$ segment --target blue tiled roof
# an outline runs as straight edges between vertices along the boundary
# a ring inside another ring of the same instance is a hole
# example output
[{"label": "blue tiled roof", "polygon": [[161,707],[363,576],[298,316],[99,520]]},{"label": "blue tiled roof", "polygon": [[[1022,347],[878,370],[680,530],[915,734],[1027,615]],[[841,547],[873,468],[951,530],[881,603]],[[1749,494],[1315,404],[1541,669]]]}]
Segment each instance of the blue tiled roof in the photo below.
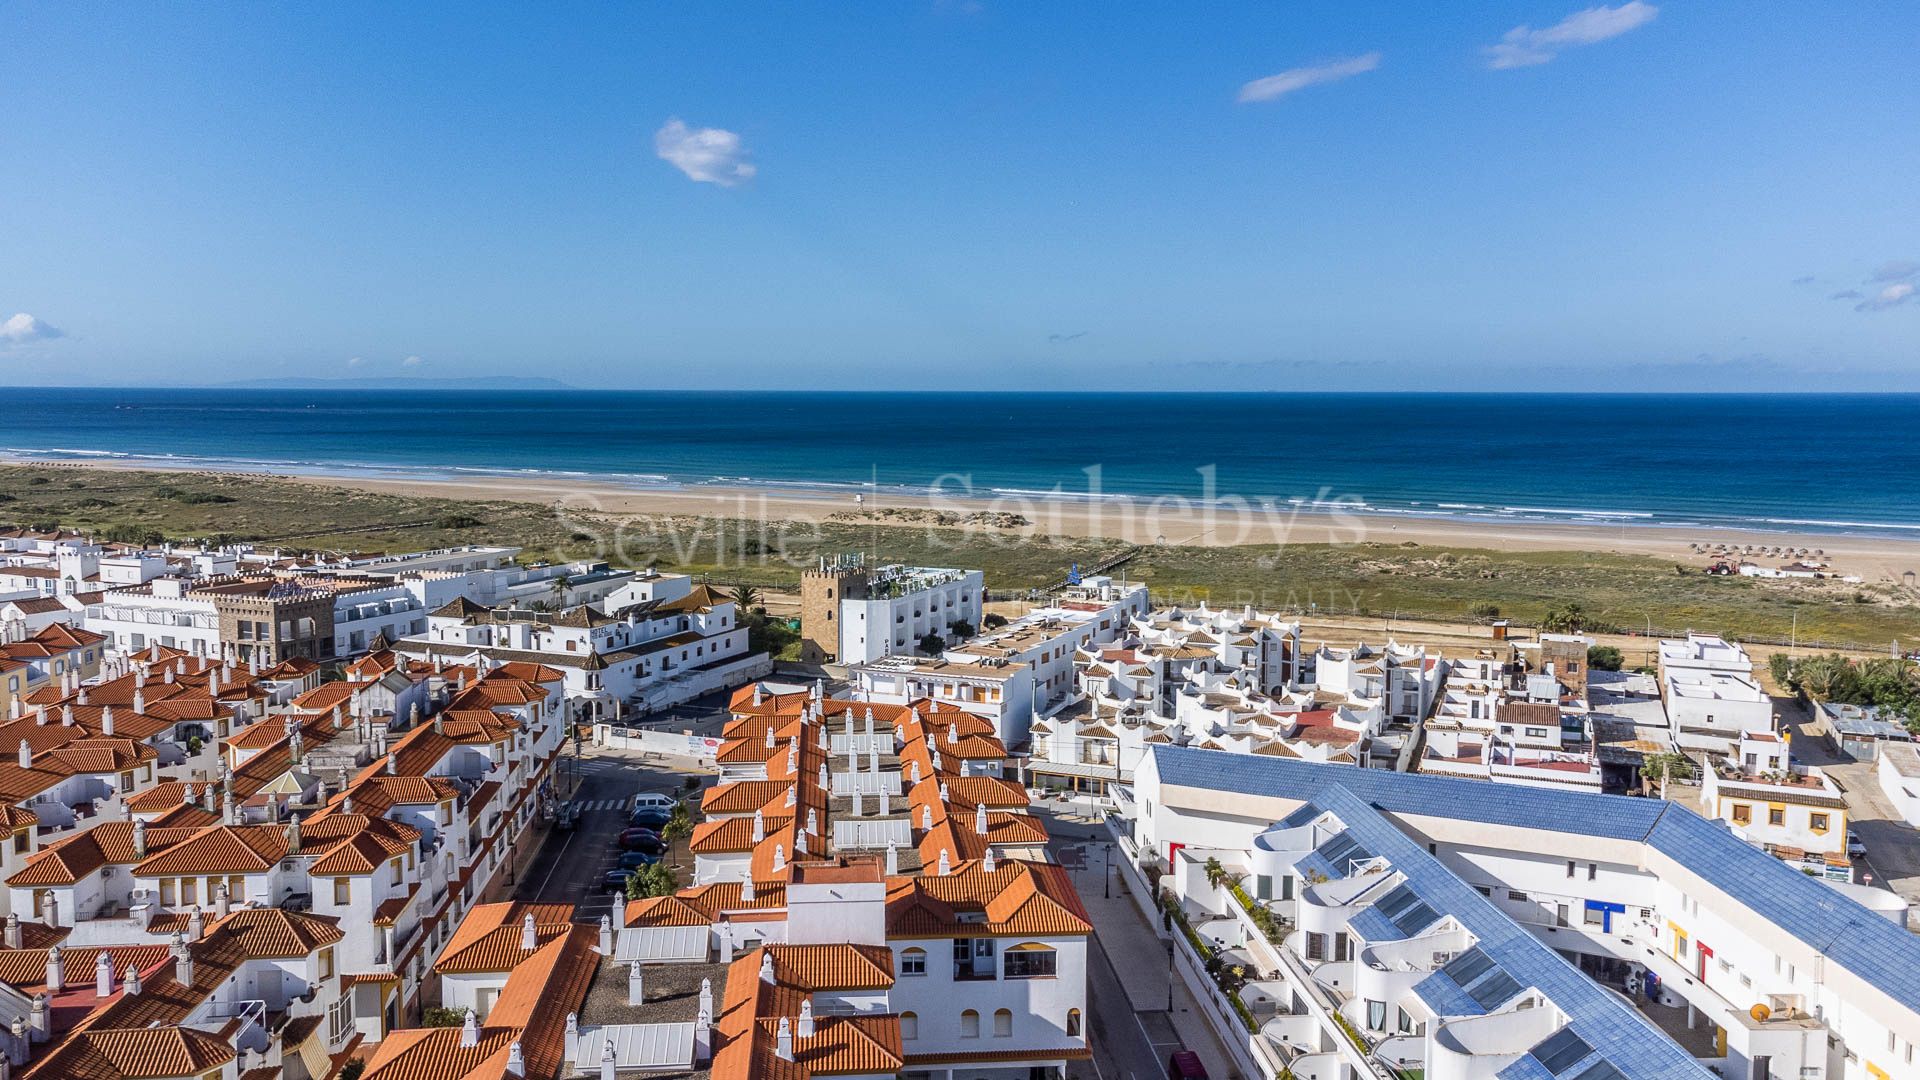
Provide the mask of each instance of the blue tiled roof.
[{"label": "blue tiled roof", "polygon": [[1414,986],[1414,991],[1436,1015],[1454,1017],[1475,1015],[1484,1012],[1454,981],[1443,973],[1436,971]]},{"label": "blue tiled roof", "polygon": [[1338,785],[1371,806],[1387,812],[1450,816],[1458,819],[1644,842],[1682,863],[1733,898],[1876,987],[1907,1008],[1920,1013],[1920,940],[1887,918],[1875,914],[1828,885],[1787,866],[1687,808],[1659,800],[1495,784],[1488,781],[1332,765],[1288,759],[1156,746],[1153,761],[1163,783],[1307,801],[1326,788]]},{"label": "blue tiled roof", "polygon": [[1364,942],[1373,943],[1400,940],[1410,936],[1400,930],[1397,926],[1376,908],[1370,907],[1349,920],[1349,930]]},{"label": "blue tiled roof", "polygon": [[1471,779],[1324,764],[1299,760],[1156,745],[1152,752],[1162,783],[1302,800],[1326,785],[1337,783],[1377,808],[1393,813],[1441,814],[1481,821],[1618,839],[1645,840],[1668,804],[1660,800],[1557,791]]}]

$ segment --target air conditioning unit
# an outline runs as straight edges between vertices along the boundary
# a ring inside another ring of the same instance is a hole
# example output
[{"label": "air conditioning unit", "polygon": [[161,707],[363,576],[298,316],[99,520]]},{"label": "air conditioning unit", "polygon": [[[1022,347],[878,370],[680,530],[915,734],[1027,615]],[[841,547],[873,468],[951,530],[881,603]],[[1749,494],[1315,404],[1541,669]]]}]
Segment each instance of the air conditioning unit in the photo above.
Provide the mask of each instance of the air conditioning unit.
[{"label": "air conditioning unit", "polygon": [[103,879],[110,879],[115,875],[116,867],[109,865],[102,869],[102,875]]}]

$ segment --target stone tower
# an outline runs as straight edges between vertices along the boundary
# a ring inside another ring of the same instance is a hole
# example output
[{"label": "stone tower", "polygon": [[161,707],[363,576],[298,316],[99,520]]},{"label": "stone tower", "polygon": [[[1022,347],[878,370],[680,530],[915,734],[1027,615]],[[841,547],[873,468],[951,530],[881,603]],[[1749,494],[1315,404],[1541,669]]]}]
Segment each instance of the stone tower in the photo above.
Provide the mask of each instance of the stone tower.
[{"label": "stone tower", "polygon": [[844,599],[867,599],[869,576],[862,556],[856,553],[834,556],[821,556],[817,568],[803,572],[801,584],[801,625],[800,662],[817,664],[836,661],[839,655],[840,605]]}]

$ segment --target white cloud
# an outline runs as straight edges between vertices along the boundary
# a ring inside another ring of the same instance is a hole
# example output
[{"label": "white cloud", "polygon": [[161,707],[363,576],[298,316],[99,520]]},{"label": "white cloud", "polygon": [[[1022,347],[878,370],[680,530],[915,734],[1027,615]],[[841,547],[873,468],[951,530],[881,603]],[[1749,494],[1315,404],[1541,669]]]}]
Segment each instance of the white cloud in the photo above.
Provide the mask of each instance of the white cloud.
[{"label": "white cloud", "polygon": [[1874,282],[1892,282],[1908,280],[1920,275],[1920,263],[1907,260],[1894,260],[1885,263],[1875,270],[1870,280]]},{"label": "white cloud", "polygon": [[747,152],[738,133],[716,128],[691,129],[679,118],[672,118],[655,133],[655,148],[658,156],[680,170],[692,180],[731,187],[756,175],[757,167],[746,161]]},{"label": "white cloud", "polygon": [[1552,60],[1564,49],[1597,43],[1621,35],[1653,20],[1658,12],[1658,8],[1641,0],[1629,0],[1618,7],[1595,7],[1573,13],[1553,26],[1537,30],[1523,24],[1507,32],[1499,43],[1485,48],[1490,68],[1507,69],[1544,64]]},{"label": "white cloud", "polygon": [[1242,103],[1271,101],[1287,94],[1310,86],[1338,81],[1377,69],[1382,57],[1378,51],[1317,65],[1298,67],[1247,82],[1240,89],[1237,100]]},{"label": "white cloud", "polygon": [[22,312],[13,315],[0,324],[0,343],[15,345],[64,337],[63,331],[27,313]]},{"label": "white cloud", "polygon": [[1899,282],[1887,286],[1875,295],[1864,300],[1855,307],[1856,312],[1878,311],[1902,305],[1913,299],[1916,293],[1916,286],[1910,282]]},{"label": "white cloud", "polygon": [[345,362],[347,367],[351,368],[360,367],[364,362],[364,358],[357,356],[348,358]]},{"label": "white cloud", "polygon": [[415,355],[410,355],[401,360],[401,366],[410,368],[420,366],[425,362],[422,357]]}]

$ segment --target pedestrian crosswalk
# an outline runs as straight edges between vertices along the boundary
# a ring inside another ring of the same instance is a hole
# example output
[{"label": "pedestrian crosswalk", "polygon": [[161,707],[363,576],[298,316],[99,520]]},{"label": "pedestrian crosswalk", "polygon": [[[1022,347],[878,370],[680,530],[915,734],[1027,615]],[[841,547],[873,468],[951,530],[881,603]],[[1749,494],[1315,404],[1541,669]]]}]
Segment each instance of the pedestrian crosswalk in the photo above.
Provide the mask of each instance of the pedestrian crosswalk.
[{"label": "pedestrian crosswalk", "polygon": [[571,805],[573,810],[577,813],[621,809],[626,806],[627,800],[623,798],[605,798],[592,800],[575,800]]}]

